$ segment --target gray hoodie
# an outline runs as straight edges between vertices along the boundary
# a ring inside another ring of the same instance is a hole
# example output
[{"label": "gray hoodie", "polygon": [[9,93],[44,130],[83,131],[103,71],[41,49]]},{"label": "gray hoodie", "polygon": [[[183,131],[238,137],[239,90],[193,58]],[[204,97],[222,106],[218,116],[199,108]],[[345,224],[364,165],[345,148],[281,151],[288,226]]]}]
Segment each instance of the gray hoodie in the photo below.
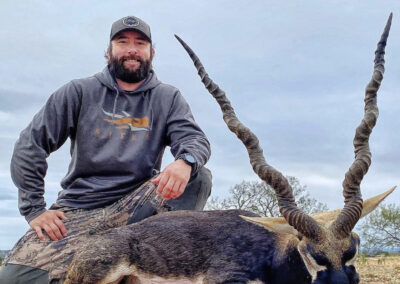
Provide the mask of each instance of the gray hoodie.
[{"label": "gray hoodie", "polygon": [[194,120],[190,108],[178,89],[160,82],[152,71],[141,86],[132,93],[120,90],[106,67],[102,72],[90,77],[71,81],[52,94],[45,105],[34,117],[32,121],[21,134],[15,146],[11,164],[12,179],[19,190],[19,210],[28,222],[45,211],[44,190],[44,179],[47,169],[46,159],[50,153],[58,149],[69,137],[71,141],[71,160],[68,171],[61,183],[62,189],[59,193],[57,204],[79,208],[92,208],[101,207],[116,201],[139,186],[152,176],[153,169],[160,170],[161,160],[165,148],[168,144],[174,157],[187,153],[191,154],[196,160],[192,173],[205,164],[210,154],[209,142]]}]

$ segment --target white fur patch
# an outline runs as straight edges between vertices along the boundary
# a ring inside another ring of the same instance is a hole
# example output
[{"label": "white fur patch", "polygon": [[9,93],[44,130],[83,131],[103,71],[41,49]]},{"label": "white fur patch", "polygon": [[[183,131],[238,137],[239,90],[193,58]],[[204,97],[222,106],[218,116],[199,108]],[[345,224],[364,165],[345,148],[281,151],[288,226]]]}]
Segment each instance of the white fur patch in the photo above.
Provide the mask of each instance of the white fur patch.
[{"label": "white fur patch", "polygon": [[132,274],[135,271],[129,266],[128,262],[124,261],[120,262],[115,268],[111,269],[109,273],[105,276],[107,277],[98,283],[101,284],[106,284],[114,282],[118,280],[123,277],[123,276]]},{"label": "white fur patch", "polygon": [[305,254],[305,255],[299,251],[305,265],[312,278],[312,282],[316,280],[317,276],[317,273],[320,271],[326,270],[328,268],[325,266],[319,265],[312,256],[308,253]]},{"label": "white fur patch", "polygon": [[[122,262],[109,272],[104,280],[100,281],[99,284],[109,284],[121,279],[122,277],[130,275],[133,276],[135,284],[168,284],[166,283],[173,284],[171,283],[178,284],[203,284],[204,275],[198,275],[194,278],[180,277],[175,277],[165,278],[155,275],[146,273],[138,269],[134,266],[129,266],[127,261]],[[258,284],[255,281],[254,284]]]},{"label": "white fur patch", "polygon": [[359,248],[357,244],[356,251],[356,253],[352,259],[348,260],[345,264],[347,266],[353,265],[355,268],[356,266],[357,261],[356,263],[358,256],[358,252]]}]

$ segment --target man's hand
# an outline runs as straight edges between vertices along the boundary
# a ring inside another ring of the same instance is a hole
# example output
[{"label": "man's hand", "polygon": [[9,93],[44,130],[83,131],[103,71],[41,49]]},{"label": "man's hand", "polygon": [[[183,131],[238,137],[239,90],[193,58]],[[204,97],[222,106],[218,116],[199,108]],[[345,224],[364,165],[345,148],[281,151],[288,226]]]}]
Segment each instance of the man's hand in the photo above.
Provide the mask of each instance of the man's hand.
[{"label": "man's hand", "polygon": [[167,166],[156,178],[152,180],[152,184],[158,184],[157,190],[157,194],[159,194],[165,199],[175,199],[182,195],[190,178],[191,170],[192,170],[191,166],[181,159],[178,159],[172,163]]},{"label": "man's hand", "polygon": [[44,241],[45,239],[43,234],[42,229],[46,231],[51,240],[55,241],[60,240],[67,235],[67,232],[64,225],[62,221],[67,219],[63,212],[58,210],[47,210],[40,215],[29,222],[30,227],[35,230],[40,240]]}]

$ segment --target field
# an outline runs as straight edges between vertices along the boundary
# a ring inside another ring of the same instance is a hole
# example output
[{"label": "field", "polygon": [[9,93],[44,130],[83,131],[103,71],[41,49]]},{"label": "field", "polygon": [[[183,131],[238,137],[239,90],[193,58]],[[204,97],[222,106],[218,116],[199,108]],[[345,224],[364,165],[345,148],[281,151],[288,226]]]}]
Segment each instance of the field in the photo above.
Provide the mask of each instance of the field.
[{"label": "field", "polygon": [[358,260],[357,269],[361,279],[360,284],[400,284],[400,255],[388,256],[383,255],[374,257],[365,257],[361,255]]}]

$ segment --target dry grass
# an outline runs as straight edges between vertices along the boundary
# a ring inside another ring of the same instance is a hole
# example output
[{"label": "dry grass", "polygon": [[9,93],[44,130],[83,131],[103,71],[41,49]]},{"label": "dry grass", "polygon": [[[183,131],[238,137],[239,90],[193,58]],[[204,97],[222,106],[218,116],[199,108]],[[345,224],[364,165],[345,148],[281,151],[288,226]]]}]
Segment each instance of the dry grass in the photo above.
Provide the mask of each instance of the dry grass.
[{"label": "dry grass", "polygon": [[381,255],[382,256],[370,257],[359,257],[357,266],[357,270],[359,274],[361,279],[360,284],[396,284],[400,284],[400,255],[391,256],[387,256]]}]

